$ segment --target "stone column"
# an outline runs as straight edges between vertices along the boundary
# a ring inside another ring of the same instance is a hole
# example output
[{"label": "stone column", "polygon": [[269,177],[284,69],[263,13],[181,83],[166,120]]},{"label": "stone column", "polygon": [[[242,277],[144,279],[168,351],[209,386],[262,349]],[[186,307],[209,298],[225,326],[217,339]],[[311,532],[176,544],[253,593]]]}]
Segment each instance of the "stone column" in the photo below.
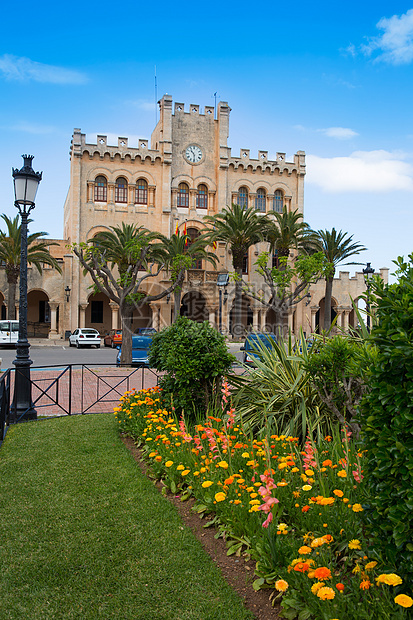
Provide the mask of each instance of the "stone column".
[{"label": "stone column", "polygon": [[316,315],[319,309],[319,306],[312,306],[311,309],[311,329],[312,333],[315,333],[316,327]]},{"label": "stone column", "polygon": [[114,205],[115,189],[115,184],[111,183],[108,183],[107,192],[108,190],[108,204]]},{"label": "stone column", "polygon": [[349,326],[349,315],[351,311],[351,309],[349,308],[344,308],[343,310],[342,323],[342,327],[345,332],[348,332]]},{"label": "stone column", "polygon": [[79,326],[80,328],[84,328],[85,326],[85,321],[86,323],[85,316],[86,310],[88,306],[88,304],[87,303],[79,304]]},{"label": "stone column", "polygon": [[49,301],[49,304],[51,316],[51,326],[48,337],[50,339],[58,339],[59,335],[57,331],[57,308],[59,307],[59,303],[55,302]]},{"label": "stone column", "polygon": [[119,314],[119,305],[112,301],[110,301],[109,304],[112,313],[111,322],[111,328],[114,329],[118,329],[118,324],[119,324],[118,320]]},{"label": "stone column", "polygon": [[259,314],[260,316],[260,311],[258,308],[254,307],[253,308],[253,330],[256,331],[260,331],[260,319]]}]

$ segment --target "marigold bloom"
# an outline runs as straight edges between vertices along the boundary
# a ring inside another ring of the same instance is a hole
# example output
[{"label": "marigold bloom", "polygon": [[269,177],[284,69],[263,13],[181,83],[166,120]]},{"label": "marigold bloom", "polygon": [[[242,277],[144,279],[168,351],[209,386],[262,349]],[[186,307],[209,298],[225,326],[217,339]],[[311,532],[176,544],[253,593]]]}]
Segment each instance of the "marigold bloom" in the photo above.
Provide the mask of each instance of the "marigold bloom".
[{"label": "marigold bloom", "polygon": [[303,505],[302,512],[304,513],[308,512],[308,511],[310,508],[310,506],[306,505],[304,507]]},{"label": "marigold bloom", "polygon": [[211,481],[205,481],[202,483],[202,487],[205,488],[207,488],[211,486],[212,484],[213,486],[213,482]]},{"label": "marigold bloom", "polygon": [[361,504],[356,503],[355,505],[354,503],[352,508],[353,512],[359,512],[363,511],[363,509],[361,505]]},{"label": "marigold bloom", "polygon": [[300,561],[294,566],[294,571],[299,572],[306,572],[310,567],[309,563]]},{"label": "marigold bloom", "polygon": [[308,484],[307,484],[303,486],[302,489],[302,490],[306,491],[310,491],[312,488],[312,486]]},{"label": "marigold bloom", "polygon": [[349,540],[348,548],[354,550],[360,550],[361,548],[361,544],[359,540],[358,539],[354,539],[350,541]]},{"label": "marigold bloom", "polygon": [[343,491],[339,490],[340,489],[335,489],[333,492],[335,496],[342,498],[344,494]]},{"label": "marigold bloom", "polygon": [[170,467],[173,465],[173,461],[171,460],[169,460],[165,462],[165,467],[169,468]]},{"label": "marigold bloom", "polygon": [[400,585],[402,582],[402,580],[398,575],[394,574],[380,574],[376,579],[377,584],[381,584],[382,583],[393,586]]},{"label": "marigold bloom", "polygon": [[331,463],[333,462],[329,459],[326,460],[322,462],[323,467],[327,467],[329,466],[331,467],[333,463]]},{"label": "marigold bloom", "polygon": [[185,469],[186,468],[182,465],[178,465],[176,469],[178,470],[176,471],[181,471]]},{"label": "marigold bloom", "polygon": [[275,582],[275,589],[279,591],[280,592],[284,592],[288,589],[289,585],[285,580],[281,579]]},{"label": "marigold bloom", "polygon": [[331,570],[326,567],[320,567],[315,570],[315,577],[318,579],[330,579],[331,577]]},{"label": "marigold bloom", "polygon": [[413,599],[410,597],[404,594],[399,594],[401,595],[396,596],[394,600],[395,603],[405,608],[410,608],[413,604]]},{"label": "marigold bloom", "polygon": [[316,595],[318,592],[325,584],[324,582],[316,582],[311,586],[311,590],[314,595]]},{"label": "marigold bloom", "polygon": [[298,553],[301,555],[306,555],[312,552],[312,548],[305,545],[304,545],[299,548]]},{"label": "marigold bloom", "polygon": [[227,469],[228,467],[228,463],[225,461],[220,461],[219,463],[218,461],[218,466],[224,469]]},{"label": "marigold bloom", "polygon": [[225,493],[221,492],[219,492],[215,494],[215,499],[217,502],[221,502],[225,500],[226,498],[226,497]]},{"label": "marigold bloom", "polygon": [[338,470],[337,475],[339,477],[346,478],[347,476],[347,474],[345,470],[344,469],[339,471]]},{"label": "marigold bloom", "polygon": [[317,595],[321,600],[330,600],[334,599],[335,595],[335,594],[334,590],[330,587],[326,587],[324,586],[318,590]]},{"label": "marigold bloom", "polygon": [[365,570],[368,571],[372,570],[377,564],[377,562],[376,561],[372,561],[365,565]]},{"label": "marigold bloom", "polygon": [[336,586],[337,590],[341,592],[344,591],[345,587],[343,583],[337,583]]},{"label": "marigold bloom", "polygon": [[190,474],[190,470],[188,469],[186,469],[181,472],[181,476],[186,476],[189,472]]},{"label": "marigold bloom", "polygon": [[360,589],[363,590],[367,590],[370,588],[371,584],[370,580],[369,579],[365,579],[361,581],[360,585]]}]

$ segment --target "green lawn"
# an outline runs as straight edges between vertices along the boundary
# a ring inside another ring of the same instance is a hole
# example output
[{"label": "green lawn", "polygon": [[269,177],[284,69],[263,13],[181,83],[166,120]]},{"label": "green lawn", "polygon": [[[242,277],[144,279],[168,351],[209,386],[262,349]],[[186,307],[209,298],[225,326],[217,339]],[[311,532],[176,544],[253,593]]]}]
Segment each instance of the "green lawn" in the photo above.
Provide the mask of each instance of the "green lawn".
[{"label": "green lawn", "polygon": [[183,524],[174,508],[142,474],[137,464],[119,439],[114,415],[91,415],[26,423],[11,428],[0,450],[0,512],[1,524],[0,555],[0,619],[86,619],[109,618],[139,620],[242,620],[252,618],[238,597],[222,579],[219,572],[193,535]]}]

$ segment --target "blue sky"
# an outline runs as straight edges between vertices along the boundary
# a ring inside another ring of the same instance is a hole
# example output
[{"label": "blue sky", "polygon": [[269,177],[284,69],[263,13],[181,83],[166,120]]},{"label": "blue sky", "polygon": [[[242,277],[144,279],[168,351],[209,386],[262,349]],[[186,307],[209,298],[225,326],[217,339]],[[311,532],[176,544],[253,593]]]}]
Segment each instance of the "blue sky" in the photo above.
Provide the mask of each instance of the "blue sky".
[{"label": "blue sky", "polygon": [[392,259],[412,252],[413,142],[412,112],[413,66],[413,2],[359,2],[277,3],[256,5],[247,2],[211,4],[157,2],[143,5],[127,1],[118,6],[107,2],[58,4],[45,1],[36,6],[23,0],[18,5],[9,3],[2,9],[3,32],[0,42],[0,213],[14,214],[11,167],[21,167],[23,152],[35,155],[34,168],[43,172],[31,229],[47,231],[51,237],[62,238],[63,206],[69,183],[69,151],[72,132],[77,126],[93,140],[95,133],[129,137],[133,145],[138,138],[149,138],[155,122],[154,66],[157,67],[158,99],[166,92],[179,102],[213,105],[215,92],[232,107],[229,143],[234,154],[247,147],[255,157],[259,149],[292,155],[298,150],[306,151],[305,220],[315,229],[343,229],[368,248],[358,260],[392,269]]}]

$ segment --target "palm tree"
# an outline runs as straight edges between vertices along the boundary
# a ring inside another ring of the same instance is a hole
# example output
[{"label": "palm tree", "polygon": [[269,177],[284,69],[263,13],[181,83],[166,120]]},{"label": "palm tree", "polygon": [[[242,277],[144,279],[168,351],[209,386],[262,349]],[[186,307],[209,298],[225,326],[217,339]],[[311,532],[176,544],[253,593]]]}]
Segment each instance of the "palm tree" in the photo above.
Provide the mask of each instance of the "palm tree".
[{"label": "palm tree", "polygon": [[169,238],[163,237],[161,239],[160,251],[164,259],[165,265],[171,272],[171,279],[176,285],[174,289],[174,310],[173,323],[178,318],[181,304],[182,287],[186,271],[191,268],[196,260],[205,260],[211,263],[215,266],[217,261],[215,254],[206,249],[210,242],[206,236],[201,234],[192,241],[187,235],[181,235],[178,231]]},{"label": "palm tree", "polygon": [[[331,327],[331,307],[333,280],[337,266],[344,260],[367,249],[357,242],[352,242],[353,236],[349,236],[341,230],[337,232],[334,227],[331,231],[325,230],[319,230],[315,232],[314,241],[315,249],[323,252],[328,262],[331,266],[325,279],[326,283],[325,290],[324,325],[324,329],[327,330]],[[359,263],[350,262],[352,263],[344,263],[354,265]]]},{"label": "palm tree", "polygon": [[85,244],[74,245],[73,250],[85,271],[89,273],[97,290],[102,292],[119,305],[122,325],[122,340],[121,363],[130,363],[132,358],[132,321],[134,308],[139,308],[148,303],[161,299],[174,290],[175,284],[156,295],[149,294],[142,286],[147,280],[156,277],[164,266],[164,256],[160,251],[160,245],[155,242],[163,236],[156,232],[151,232],[145,228],[132,224],[123,223],[120,225],[98,233]]},{"label": "palm tree", "polygon": [[[3,213],[1,217],[4,221],[6,225],[6,232],[0,231],[0,261],[4,264],[8,286],[8,318],[13,321],[16,316],[16,288],[20,273],[21,239],[21,226],[18,215],[12,219]],[[34,265],[41,274],[42,266],[46,264],[54,268],[60,273],[62,273],[61,267],[57,261],[50,253],[48,248],[52,245],[58,245],[57,243],[48,241],[40,238],[49,234],[43,231],[29,234],[27,240],[28,245],[27,254],[27,258],[28,264]],[[33,220],[29,219],[28,224]]]},{"label": "palm tree", "polygon": [[207,233],[210,242],[224,241],[226,245],[231,250],[233,266],[236,274],[235,287],[234,312],[234,317],[232,331],[234,336],[241,336],[243,331],[241,320],[242,292],[242,271],[244,259],[250,247],[264,239],[265,231],[269,224],[268,217],[259,214],[253,207],[245,208],[237,204],[233,204],[229,207],[226,207],[223,211],[213,216],[205,216],[204,220],[212,225],[214,228]]},{"label": "palm tree", "polygon": [[290,254],[291,249],[303,249],[306,241],[306,234],[309,230],[308,224],[303,221],[303,215],[296,210],[292,212],[287,210],[285,206],[282,213],[270,212],[274,219],[271,218],[265,234],[266,239],[270,245],[270,252],[275,253],[278,258],[288,258]]}]

